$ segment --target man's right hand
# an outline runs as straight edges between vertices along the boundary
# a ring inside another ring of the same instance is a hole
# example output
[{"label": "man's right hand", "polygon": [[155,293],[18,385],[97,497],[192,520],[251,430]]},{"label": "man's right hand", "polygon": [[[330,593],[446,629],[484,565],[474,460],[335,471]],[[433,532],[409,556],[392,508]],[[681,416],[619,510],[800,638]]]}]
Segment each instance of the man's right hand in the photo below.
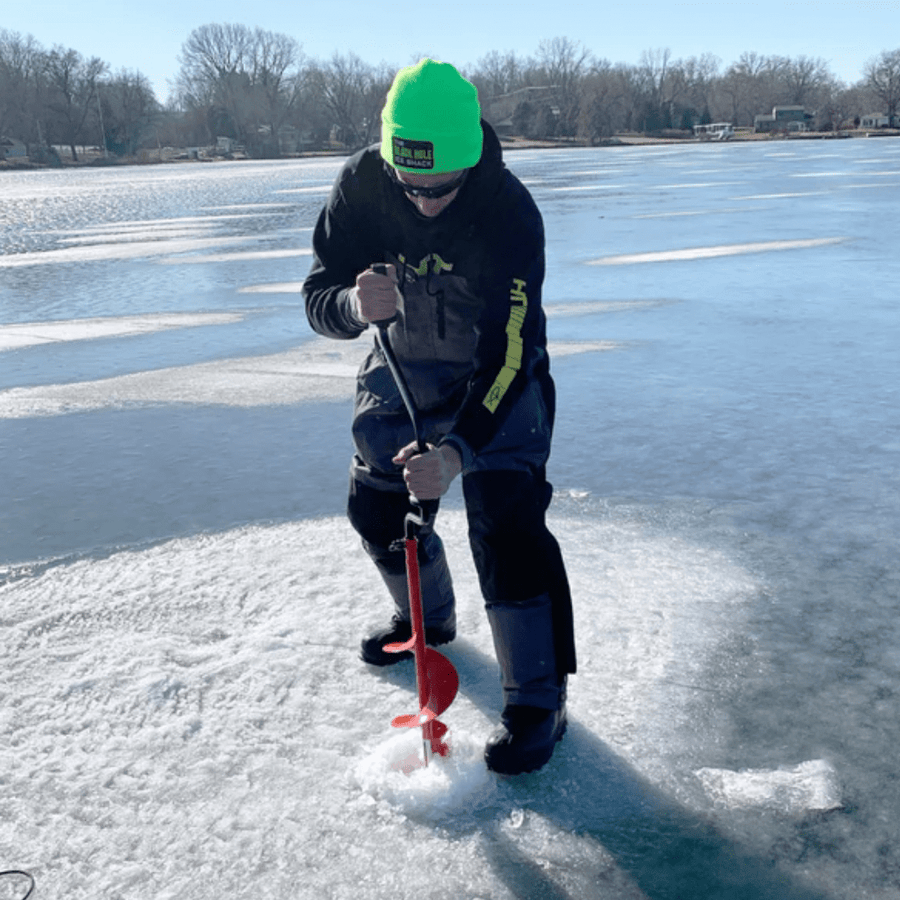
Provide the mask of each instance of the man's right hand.
[{"label": "man's right hand", "polygon": [[391,263],[386,266],[388,271],[387,275],[377,273],[370,268],[359,274],[356,280],[356,285],[351,291],[357,316],[363,321],[370,323],[391,319],[396,313],[398,301],[401,297],[396,282],[396,269]]}]

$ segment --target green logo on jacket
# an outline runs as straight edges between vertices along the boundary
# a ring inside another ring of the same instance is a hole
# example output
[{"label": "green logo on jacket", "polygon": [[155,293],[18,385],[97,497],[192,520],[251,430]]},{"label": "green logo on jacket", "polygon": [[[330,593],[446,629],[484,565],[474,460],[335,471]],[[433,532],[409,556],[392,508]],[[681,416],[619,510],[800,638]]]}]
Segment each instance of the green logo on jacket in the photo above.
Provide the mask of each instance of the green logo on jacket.
[{"label": "green logo on jacket", "polygon": [[411,271],[420,277],[427,277],[430,265],[432,274],[439,275],[444,271],[453,272],[454,264],[445,262],[438,254],[432,253],[423,258],[419,264],[415,267],[408,263],[403,255],[398,256],[399,261]]}]

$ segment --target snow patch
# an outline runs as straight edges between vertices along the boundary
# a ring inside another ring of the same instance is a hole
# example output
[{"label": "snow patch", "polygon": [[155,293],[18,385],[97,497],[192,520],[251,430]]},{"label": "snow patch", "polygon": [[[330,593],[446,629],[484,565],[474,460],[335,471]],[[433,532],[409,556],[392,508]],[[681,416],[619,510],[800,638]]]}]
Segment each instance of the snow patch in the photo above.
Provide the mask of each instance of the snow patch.
[{"label": "snow patch", "polygon": [[717,806],[732,809],[762,808],[775,810],[791,815],[801,815],[808,812],[833,810],[842,807],[841,788],[837,773],[833,766],[824,759],[806,761],[793,767],[773,770],[749,769],[738,771],[714,768],[701,768],[695,773],[709,796]]},{"label": "snow patch", "polygon": [[[187,403],[236,407],[278,406],[304,403],[351,400],[359,366],[372,347],[367,340],[341,342],[320,338],[287,351],[265,356],[237,358],[142,372],[93,381],[15,388],[0,392],[0,419],[59,415],[98,409],[119,409],[138,404]],[[609,341],[552,342],[549,353],[556,357],[615,349],[619,345]],[[74,341],[76,330],[74,323],[51,323],[40,327],[40,331],[9,332],[8,341],[24,340],[27,333],[36,336],[55,333]],[[180,327],[176,320],[195,325],[224,323],[223,317],[183,316],[148,317],[147,328],[157,327],[152,323],[171,322],[167,327]],[[98,337],[102,329],[97,325],[83,327],[83,337]],[[109,333],[128,326],[112,324],[107,326]],[[0,351],[3,347],[5,329],[0,329]],[[119,333],[137,333],[138,327],[132,323],[131,331]],[[53,332],[53,325],[65,326]]]},{"label": "snow patch", "polygon": [[0,325],[0,352],[45,343],[58,343],[142,334],[180,328],[232,324],[242,321],[244,316],[240,314],[224,313],[190,314],[179,314],[109,317],[61,321]]},{"label": "snow patch", "polygon": [[[474,897],[473,885],[489,885],[486,896],[503,897],[479,836],[488,827],[491,848],[525,847],[530,857],[559,860],[560,871],[595,872],[596,841],[560,836],[566,829],[510,819],[515,845],[497,837],[496,822],[523,804],[517,787],[492,778],[483,763],[483,747],[501,703],[491,636],[467,545],[465,512],[447,508],[438,519],[454,578],[460,617],[460,638],[447,651],[461,673],[461,693],[441,718],[450,730],[451,755],[406,776],[391,766],[420,748],[419,733],[391,729],[390,720],[414,698],[414,672],[407,662],[379,674],[357,660],[359,636],[389,611],[389,601],[355,534],[343,518],[310,520],[189,537],[97,558],[36,562],[0,586],[0,654],[7,663],[6,703],[0,706],[0,769],[4,774],[4,817],[0,818],[0,844],[21,850],[21,864],[39,871],[42,895],[83,900],[99,896],[288,896],[325,897],[428,896],[421,860],[441,874],[450,896]],[[647,529],[646,517],[610,517],[604,520],[553,518],[550,524],[565,551],[575,602],[581,666],[570,687],[570,718],[633,763],[657,741],[671,752],[685,695],[666,691],[666,680],[700,678],[704,656],[737,623],[753,582],[723,555]],[[524,789],[528,798],[549,792],[563,819],[578,797],[548,772]]]},{"label": "snow patch", "polygon": [[313,255],[311,248],[299,247],[295,248],[251,251],[220,252],[211,254],[171,257],[161,260],[165,264],[177,265],[190,264],[202,264],[241,261],[252,261],[281,259]]},{"label": "snow patch", "polygon": [[607,352],[618,348],[622,345],[613,341],[604,341],[575,341],[559,342],[554,344],[551,349],[552,357],[559,358],[570,355],[595,352]]},{"label": "snow patch", "polygon": [[707,259],[749,254],[812,248],[836,244],[845,241],[845,237],[822,238],[760,242],[689,248],[683,249],[611,256],[588,261],[587,265],[604,266]]},{"label": "snow patch", "polygon": [[368,349],[363,342],[335,342],[322,338],[285,352],[261,357],[238,358],[144,372],[87,382],[10,389],[0,394],[0,419],[55,415],[105,408],[121,408],[136,404],[173,403],[194,403],[238,407],[271,406],[352,398],[357,370]]},{"label": "snow patch", "polygon": [[23,252],[14,254],[0,255],[0,268],[14,268],[33,266],[149,258],[166,256],[170,254],[192,253],[206,249],[250,243],[255,239],[248,237],[220,237],[173,240],[156,240],[133,243],[123,243],[116,241],[93,244],[86,246],[71,246],[59,249]]},{"label": "snow patch", "polygon": [[238,289],[238,293],[245,294],[267,294],[271,293],[280,294],[302,294],[303,282],[283,282],[281,283],[273,283],[252,285],[244,286]]}]

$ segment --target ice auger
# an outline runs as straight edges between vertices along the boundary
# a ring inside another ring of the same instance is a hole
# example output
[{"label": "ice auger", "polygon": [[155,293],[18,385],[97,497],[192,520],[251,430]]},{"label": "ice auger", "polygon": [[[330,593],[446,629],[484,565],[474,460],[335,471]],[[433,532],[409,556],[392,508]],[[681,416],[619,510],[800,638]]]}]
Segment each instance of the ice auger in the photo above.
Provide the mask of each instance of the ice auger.
[{"label": "ice auger", "polygon": [[[437,510],[437,502],[419,502],[413,499],[413,509],[405,518],[404,546],[412,633],[409,641],[384,645],[384,651],[395,653],[412,651],[414,655],[419,709],[417,713],[398,716],[392,720],[392,726],[400,728],[422,728],[424,761],[413,756],[397,765],[407,774],[414,769],[428,764],[433,755],[447,756],[450,748],[444,738],[449,729],[438,718],[452,703],[458,691],[458,673],[450,660],[426,644],[418,555],[418,536],[422,528],[431,522]],[[419,452],[427,452],[427,446],[421,434],[417,411],[411,394],[390,342],[387,328],[392,319],[376,322],[378,342],[410,418]],[[387,266],[376,263],[371,269],[380,274],[387,274]]]}]

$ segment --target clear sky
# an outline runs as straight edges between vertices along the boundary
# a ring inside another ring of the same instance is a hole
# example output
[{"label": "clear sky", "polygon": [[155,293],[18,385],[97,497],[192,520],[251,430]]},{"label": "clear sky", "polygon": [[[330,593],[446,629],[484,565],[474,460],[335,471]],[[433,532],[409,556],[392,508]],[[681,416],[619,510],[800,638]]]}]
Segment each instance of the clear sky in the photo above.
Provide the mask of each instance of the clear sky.
[{"label": "clear sky", "polygon": [[493,50],[531,56],[542,39],[563,36],[583,42],[596,56],[618,63],[638,64],[642,51],[669,48],[673,60],[712,52],[727,66],[747,50],[766,55],[822,57],[839,79],[852,84],[861,78],[865,62],[883,51],[900,48],[900,0],[642,0],[606,3],[589,0],[448,0],[442,3],[381,3],[370,0],[255,0],[246,4],[228,0],[96,0],[82,5],[65,0],[41,0],[35,3],[6,3],[0,15],[0,28],[34,37],[45,49],[59,44],[105,60],[114,71],[124,68],[141,70],[151,81],[161,101],[168,97],[168,82],[177,74],[180,48],[193,29],[210,23],[236,23],[286,34],[298,40],[307,56],[324,59],[338,52],[354,52],[367,62],[403,66],[426,54],[465,67]]}]

